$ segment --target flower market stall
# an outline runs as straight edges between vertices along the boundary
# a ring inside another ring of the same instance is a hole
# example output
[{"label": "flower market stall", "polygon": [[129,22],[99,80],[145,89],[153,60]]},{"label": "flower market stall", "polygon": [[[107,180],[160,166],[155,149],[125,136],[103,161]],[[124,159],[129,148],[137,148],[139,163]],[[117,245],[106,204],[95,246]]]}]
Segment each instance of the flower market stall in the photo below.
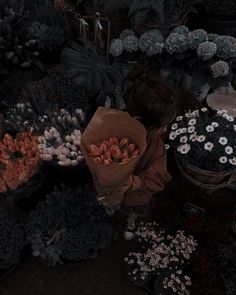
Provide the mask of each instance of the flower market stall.
[{"label": "flower market stall", "polygon": [[[185,0],[87,0],[1,0],[0,5],[0,274],[0,293],[29,295],[40,294],[104,294],[169,295],[174,294],[231,295],[236,294],[235,264],[236,212],[235,186],[236,180],[236,97],[235,93],[236,39],[234,35],[221,32],[196,20],[209,18],[209,22],[224,15],[235,17],[235,1],[227,1],[227,7],[219,1]],[[132,214],[137,218],[137,228],[132,228],[133,242],[123,238],[126,222]],[[151,196],[149,204],[127,205],[133,196],[137,199],[143,193]],[[154,116],[158,95],[162,95],[161,112],[170,116],[169,121]],[[150,136],[154,136],[156,145],[146,162],[145,156],[151,145]],[[136,110],[130,98],[141,94]],[[148,94],[154,97],[149,108],[145,105]],[[150,75],[158,77],[153,84],[148,84]],[[159,128],[157,134],[150,128],[157,124]],[[150,114],[149,119],[141,117],[146,112]],[[154,162],[158,168],[150,168]],[[131,198],[126,202],[125,195]],[[142,165],[143,171],[137,172]]]}]

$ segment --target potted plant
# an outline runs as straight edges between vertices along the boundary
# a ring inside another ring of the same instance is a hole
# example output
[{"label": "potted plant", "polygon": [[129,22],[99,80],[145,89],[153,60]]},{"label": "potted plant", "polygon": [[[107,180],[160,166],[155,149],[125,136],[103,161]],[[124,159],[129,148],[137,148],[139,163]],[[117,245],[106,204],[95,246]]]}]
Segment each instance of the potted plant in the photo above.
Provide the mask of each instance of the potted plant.
[{"label": "potted plant", "polygon": [[201,109],[185,113],[185,115],[177,117],[170,130],[169,137],[170,146],[174,151],[178,165],[182,174],[194,184],[204,189],[209,192],[213,192],[216,190],[225,186],[231,182],[233,182],[236,176],[236,143],[235,139],[236,127],[236,119],[229,115],[224,109],[216,112],[210,111],[206,108]]},{"label": "potted plant", "polygon": [[48,263],[53,265],[64,262],[76,262],[96,257],[101,250],[105,249],[112,239],[112,229],[107,219],[105,212],[102,207],[98,205],[95,196],[95,192],[88,186],[78,188],[74,190],[61,186],[48,195],[46,200],[38,205],[35,211],[32,212],[30,220],[26,228],[27,236],[32,248],[32,254],[48,261]]},{"label": "potted plant", "polygon": [[160,229],[156,222],[145,223],[141,223],[137,230],[136,234],[139,244],[141,250],[130,252],[125,259],[126,270],[129,280],[135,284],[146,288],[153,294],[190,294],[191,279],[186,275],[184,275],[185,268],[189,261],[191,255],[196,249],[197,243],[192,236],[186,236],[182,230],[172,234],[168,234],[165,230]]}]

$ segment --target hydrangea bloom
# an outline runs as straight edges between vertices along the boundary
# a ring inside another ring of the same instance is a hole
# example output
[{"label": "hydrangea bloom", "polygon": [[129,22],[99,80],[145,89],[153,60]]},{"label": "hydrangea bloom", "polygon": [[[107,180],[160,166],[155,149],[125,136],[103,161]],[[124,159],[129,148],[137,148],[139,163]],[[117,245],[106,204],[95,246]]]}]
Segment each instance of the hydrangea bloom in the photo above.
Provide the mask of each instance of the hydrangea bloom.
[{"label": "hydrangea bloom", "polygon": [[173,33],[184,34],[182,35],[188,36],[189,32],[189,29],[185,26],[179,26],[175,28],[172,32]]},{"label": "hydrangea bloom", "polygon": [[209,41],[214,42],[215,42],[216,38],[220,37],[219,36],[218,34],[217,34],[212,33],[208,34],[208,37]]},{"label": "hydrangea bloom", "polygon": [[208,41],[208,35],[206,31],[202,29],[198,29],[189,33],[188,37],[189,41],[189,45],[191,49],[195,49],[202,43]]},{"label": "hydrangea bloom", "polygon": [[137,51],[139,46],[139,41],[137,37],[133,35],[129,35],[131,36],[127,36],[123,41],[123,45],[124,49],[125,50],[129,52]]},{"label": "hydrangea bloom", "polygon": [[220,36],[216,38],[214,42],[216,43],[217,47],[217,56],[223,59],[226,59],[236,57],[236,38],[229,36]]},{"label": "hydrangea bloom", "polygon": [[113,39],[110,46],[110,54],[116,57],[117,56],[121,55],[124,49],[122,40],[118,39]]},{"label": "hydrangea bloom", "polygon": [[150,30],[142,35],[139,41],[139,46],[142,52],[146,53],[149,57],[162,52],[164,47],[162,34],[161,33],[159,30]]},{"label": "hydrangea bloom", "polygon": [[213,77],[215,78],[227,76],[229,72],[229,64],[226,62],[221,60],[219,61],[218,61],[212,64],[210,68],[212,72]]},{"label": "hydrangea bloom", "polygon": [[178,53],[182,53],[186,51],[189,48],[188,43],[188,39],[186,36],[176,33],[172,33],[166,38],[165,43],[165,48],[168,53],[173,54]]},{"label": "hydrangea bloom", "polygon": [[216,53],[217,51],[217,47],[215,43],[206,41],[200,44],[197,49],[197,53],[200,58],[204,61],[208,60],[213,57]]},{"label": "hydrangea bloom", "polygon": [[126,29],[124,30],[120,33],[119,39],[124,40],[126,37],[131,36],[133,35],[134,37],[135,33],[133,30],[129,29]]}]

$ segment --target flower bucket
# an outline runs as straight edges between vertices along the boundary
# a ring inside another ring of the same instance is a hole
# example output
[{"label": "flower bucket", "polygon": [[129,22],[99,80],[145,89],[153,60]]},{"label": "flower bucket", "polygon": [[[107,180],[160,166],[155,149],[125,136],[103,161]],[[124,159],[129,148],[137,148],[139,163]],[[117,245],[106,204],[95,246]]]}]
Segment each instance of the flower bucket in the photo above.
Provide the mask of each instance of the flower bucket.
[{"label": "flower bucket", "polygon": [[207,194],[211,194],[215,192],[217,190],[224,187],[233,182],[236,178],[236,169],[232,171],[213,171],[203,170],[197,167],[190,164],[185,165],[180,161],[176,158],[176,162],[179,169],[182,175],[188,180],[195,185],[199,187],[204,190]]}]

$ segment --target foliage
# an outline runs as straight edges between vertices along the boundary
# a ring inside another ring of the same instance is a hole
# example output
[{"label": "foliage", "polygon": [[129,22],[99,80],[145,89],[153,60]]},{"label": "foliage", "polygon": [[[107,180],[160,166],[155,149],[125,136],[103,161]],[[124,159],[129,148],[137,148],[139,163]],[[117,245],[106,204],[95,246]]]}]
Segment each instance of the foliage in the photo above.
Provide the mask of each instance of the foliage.
[{"label": "foliage", "polygon": [[236,119],[229,115],[228,115],[227,111],[218,111],[213,113],[205,108],[200,109],[202,110],[196,110],[192,112],[188,112],[183,116],[176,117],[176,122],[171,127],[171,131],[169,134],[170,145],[174,150],[177,157],[182,163],[191,164],[201,169],[213,171],[226,171],[235,169],[236,163]]},{"label": "foliage", "polygon": [[1,233],[0,238],[0,269],[6,269],[16,264],[19,260],[21,256],[23,250],[26,244],[24,229],[22,225],[17,223],[15,219],[10,216],[2,209],[0,209],[0,229]]},{"label": "foliage", "polygon": [[27,227],[27,235],[32,247],[33,255],[47,260],[51,264],[61,263],[63,261],[78,261],[95,257],[99,251],[105,249],[107,245],[111,242],[112,236],[112,228],[108,222],[104,209],[98,205],[95,197],[95,193],[87,186],[72,190],[63,186],[56,189],[47,197],[46,201],[40,203],[36,209],[31,215],[31,219]]}]

